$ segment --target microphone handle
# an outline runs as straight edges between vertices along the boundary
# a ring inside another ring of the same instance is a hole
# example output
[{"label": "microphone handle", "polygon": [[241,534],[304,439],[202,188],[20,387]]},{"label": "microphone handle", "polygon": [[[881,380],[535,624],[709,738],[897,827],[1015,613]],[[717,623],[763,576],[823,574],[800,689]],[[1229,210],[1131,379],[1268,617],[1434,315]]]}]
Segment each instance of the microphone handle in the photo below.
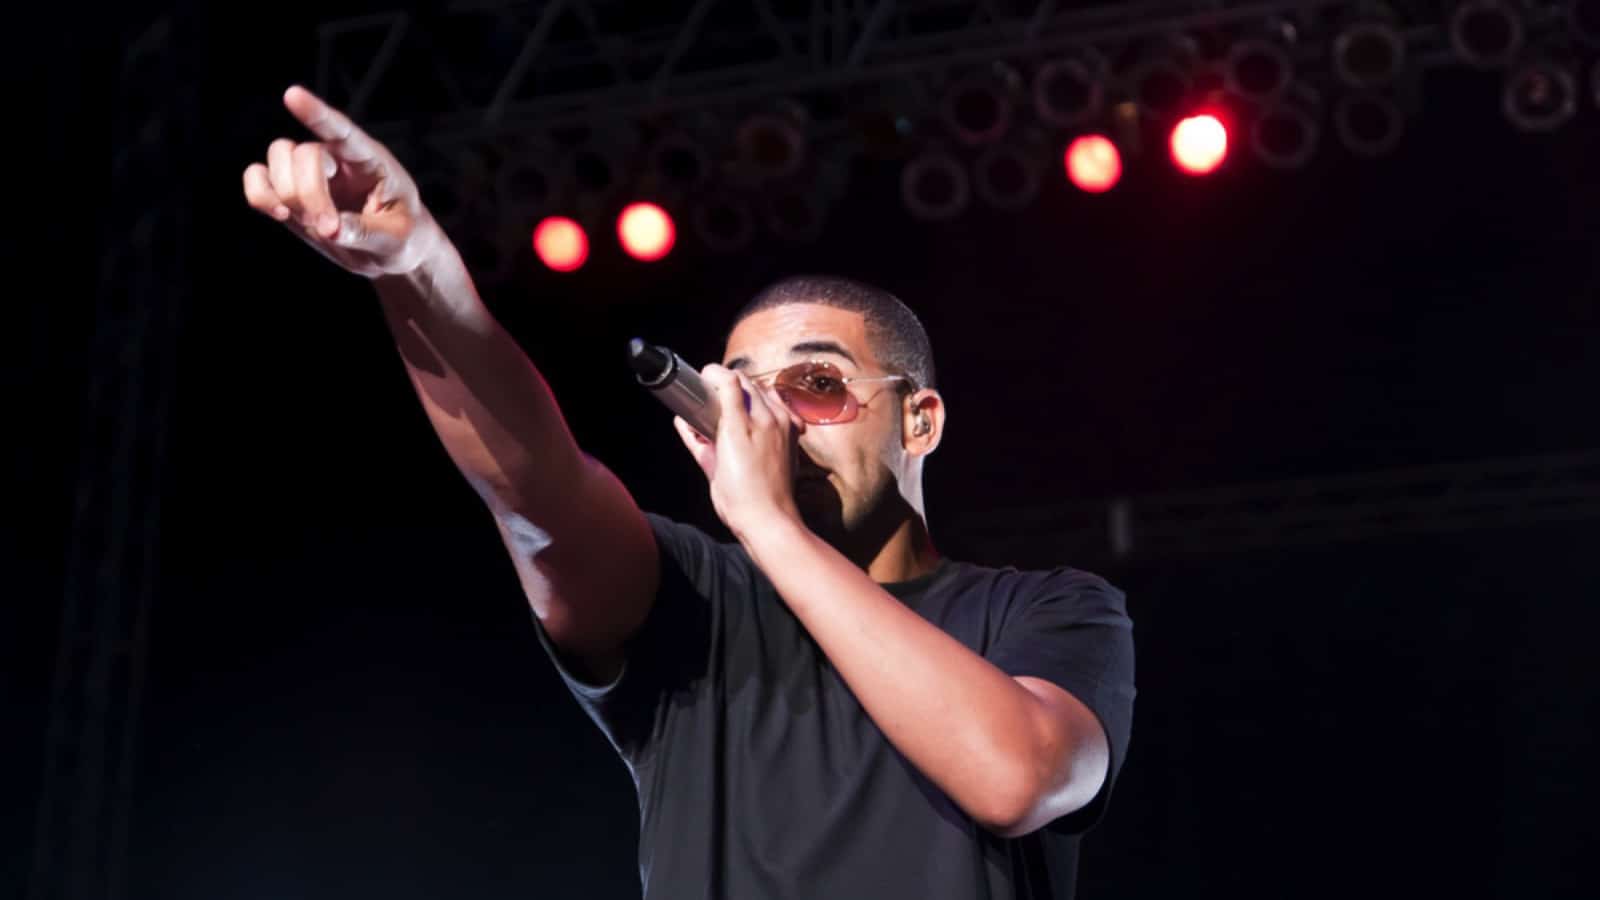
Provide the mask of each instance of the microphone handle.
[{"label": "microphone handle", "polygon": [[708,440],[715,441],[720,408],[714,395],[695,369],[674,354],[674,371],[662,384],[647,386],[664,405],[683,418],[687,423]]}]

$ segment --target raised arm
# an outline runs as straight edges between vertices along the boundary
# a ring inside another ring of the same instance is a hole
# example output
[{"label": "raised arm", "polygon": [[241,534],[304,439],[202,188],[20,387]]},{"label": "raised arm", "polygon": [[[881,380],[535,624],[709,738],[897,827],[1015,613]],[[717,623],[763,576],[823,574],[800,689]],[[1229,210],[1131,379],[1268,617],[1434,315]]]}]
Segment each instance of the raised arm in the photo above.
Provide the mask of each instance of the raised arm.
[{"label": "raised arm", "polygon": [[658,551],[646,520],[628,492],[605,467],[579,450],[547,385],[521,349],[485,308],[457,251],[422,204],[413,180],[389,151],[312,93],[297,87],[286,92],[285,105],[319,140],[299,143],[284,139],[272,143],[265,163],[252,164],[243,175],[249,205],[281,223],[336,264],[372,280],[410,380],[448,455],[492,512],[532,609],[567,662],[591,679],[607,680],[621,668],[624,642],[644,620],[656,590]]}]

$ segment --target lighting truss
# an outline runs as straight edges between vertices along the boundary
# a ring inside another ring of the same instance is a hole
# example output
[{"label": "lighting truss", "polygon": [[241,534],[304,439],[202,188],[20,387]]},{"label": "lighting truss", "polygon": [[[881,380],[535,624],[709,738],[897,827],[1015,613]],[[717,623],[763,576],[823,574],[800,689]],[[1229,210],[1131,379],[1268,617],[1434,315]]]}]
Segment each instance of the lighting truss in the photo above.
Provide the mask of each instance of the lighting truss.
[{"label": "lighting truss", "polygon": [[963,517],[962,541],[977,552],[1018,564],[1040,564],[1065,558],[1126,562],[1163,557],[1333,543],[1600,518],[1600,450],[1429,466],[1112,499],[1104,502],[1011,509]]},{"label": "lighting truss", "polygon": [[[624,22],[623,4],[597,0],[551,0],[543,3],[461,2],[430,18],[399,10],[331,22],[319,27],[318,89],[379,135],[405,134],[423,120],[431,132],[481,139],[506,131],[635,118],[843,88],[1001,60],[1037,58],[1090,44],[1120,42],[1196,29],[1226,28],[1283,16],[1311,21],[1357,4],[1344,0],[1165,0],[1077,3],[1048,0],[1011,4],[994,0],[720,0],[696,0],[665,19]],[[506,49],[497,56],[485,53],[486,39]],[[1430,25],[1427,31],[1442,47],[1442,31]],[[413,90],[420,78],[428,90]]]},{"label": "lighting truss", "polygon": [[124,35],[110,189],[101,217],[102,236],[77,478],[67,558],[62,619],[36,819],[34,859],[26,896],[30,900],[115,900],[126,893],[125,870],[139,708],[144,682],[149,614],[156,585],[162,486],[175,381],[180,314],[190,290],[186,236],[192,232],[194,145],[200,107],[193,49],[203,43],[186,31],[198,18],[183,5]]},{"label": "lighting truss", "polygon": [[[923,170],[951,153],[931,105],[968,79],[986,75],[1021,86],[1054,63],[1085,55],[1116,62],[1094,76],[1108,98],[1071,127],[1035,110],[1008,132],[957,154],[964,184],[986,186],[971,155],[1000,153],[991,143],[1029,140],[1042,147],[1061,133],[1100,129],[1135,156],[1146,142],[1139,130],[1170,125],[1142,91],[1144,68],[1163,60],[1183,76],[1178,104],[1225,99],[1240,106],[1240,122],[1274,122],[1277,144],[1253,140],[1262,161],[1282,169],[1303,166],[1315,155],[1320,135],[1332,132],[1354,156],[1380,156],[1396,147],[1421,92],[1422,72],[1444,65],[1507,65],[1465,54],[1452,27],[1459,0],[711,0],[646,4],[612,0],[464,0],[427,12],[397,10],[328,22],[319,27],[316,90],[393,148],[423,181],[451,232],[476,243],[469,262],[486,284],[510,278],[517,249],[540,215],[573,215],[592,229],[615,212],[619,197],[575,186],[576,153],[609,153],[614,192],[637,188],[681,209],[686,222],[700,223],[716,188],[758,203],[771,199],[740,153],[727,153],[734,124],[781,106],[802,110],[814,167],[795,177],[838,187],[853,159],[862,153],[906,159],[906,172]],[[1518,0],[1503,7],[1517,18],[1517,44],[1537,51],[1569,40],[1565,0]],[[677,130],[718,173],[689,189],[667,185],[651,167],[651,143]],[[1281,89],[1263,97],[1241,89],[1229,50],[1253,42],[1286,66]],[[550,189],[536,205],[509,198],[496,178],[506,162],[539,170]],[[1373,55],[1355,49],[1363,38],[1391,48],[1394,64],[1376,73],[1351,71]],[[1007,208],[1027,204],[1031,190],[1002,197],[978,190],[987,206]],[[907,208],[924,219],[961,216],[966,199],[934,217],[905,190]],[[1030,152],[1025,180],[1041,177],[1049,152]],[[742,232],[738,241],[700,234],[705,247],[742,246],[750,238]],[[812,191],[825,216],[838,191]],[[1000,105],[1024,104],[1024,90],[1009,92]]]}]

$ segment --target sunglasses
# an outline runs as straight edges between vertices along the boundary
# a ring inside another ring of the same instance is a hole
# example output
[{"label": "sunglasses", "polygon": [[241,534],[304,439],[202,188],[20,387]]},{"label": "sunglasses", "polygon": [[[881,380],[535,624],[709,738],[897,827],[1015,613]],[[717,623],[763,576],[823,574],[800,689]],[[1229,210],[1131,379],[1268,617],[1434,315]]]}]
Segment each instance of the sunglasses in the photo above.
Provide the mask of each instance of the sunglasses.
[{"label": "sunglasses", "polygon": [[763,387],[769,383],[786,406],[807,423],[820,425],[846,423],[855,419],[861,405],[847,388],[850,384],[893,381],[902,381],[914,386],[912,379],[907,375],[845,376],[835,364],[824,361],[809,361],[750,376],[752,382]]}]

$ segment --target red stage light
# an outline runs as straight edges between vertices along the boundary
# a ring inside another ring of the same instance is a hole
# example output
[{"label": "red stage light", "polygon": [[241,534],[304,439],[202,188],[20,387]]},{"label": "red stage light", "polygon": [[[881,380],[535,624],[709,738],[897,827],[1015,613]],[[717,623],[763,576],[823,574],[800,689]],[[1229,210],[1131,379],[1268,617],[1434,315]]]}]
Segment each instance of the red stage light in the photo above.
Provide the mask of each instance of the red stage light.
[{"label": "red stage light", "polygon": [[1173,129],[1171,137],[1171,150],[1174,161],[1182,171],[1195,175],[1209,174],[1217,169],[1225,159],[1228,148],[1228,135],[1226,127],[1216,116],[1209,114],[1199,114],[1184,119]]},{"label": "red stage light", "polygon": [[572,219],[558,216],[545,218],[536,226],[533,236],[533,245],[536,253],[544,264],[555,271],[566,272],[575,271],[583,265],[588,255],[588,240],[582,227]]},{"label": "red stage light", "polygon": [[1065,163],[1069,180],[1081,190],[1092,193],[1102,193],[1112,188],[1118,181],[1122,172],[1120,155],[1114,143],[1102,135],[1092,134],[1078,137],[1071,142],[1065,154]]},{"label": "red stage light", "polygon": [[649,262],[661,259],[669,253],[675,242],[675,227],[671,218],[659,205],[646,202],[634,202],[624,208],[617,220],[617,233],[624,249],[637,260]]}]

